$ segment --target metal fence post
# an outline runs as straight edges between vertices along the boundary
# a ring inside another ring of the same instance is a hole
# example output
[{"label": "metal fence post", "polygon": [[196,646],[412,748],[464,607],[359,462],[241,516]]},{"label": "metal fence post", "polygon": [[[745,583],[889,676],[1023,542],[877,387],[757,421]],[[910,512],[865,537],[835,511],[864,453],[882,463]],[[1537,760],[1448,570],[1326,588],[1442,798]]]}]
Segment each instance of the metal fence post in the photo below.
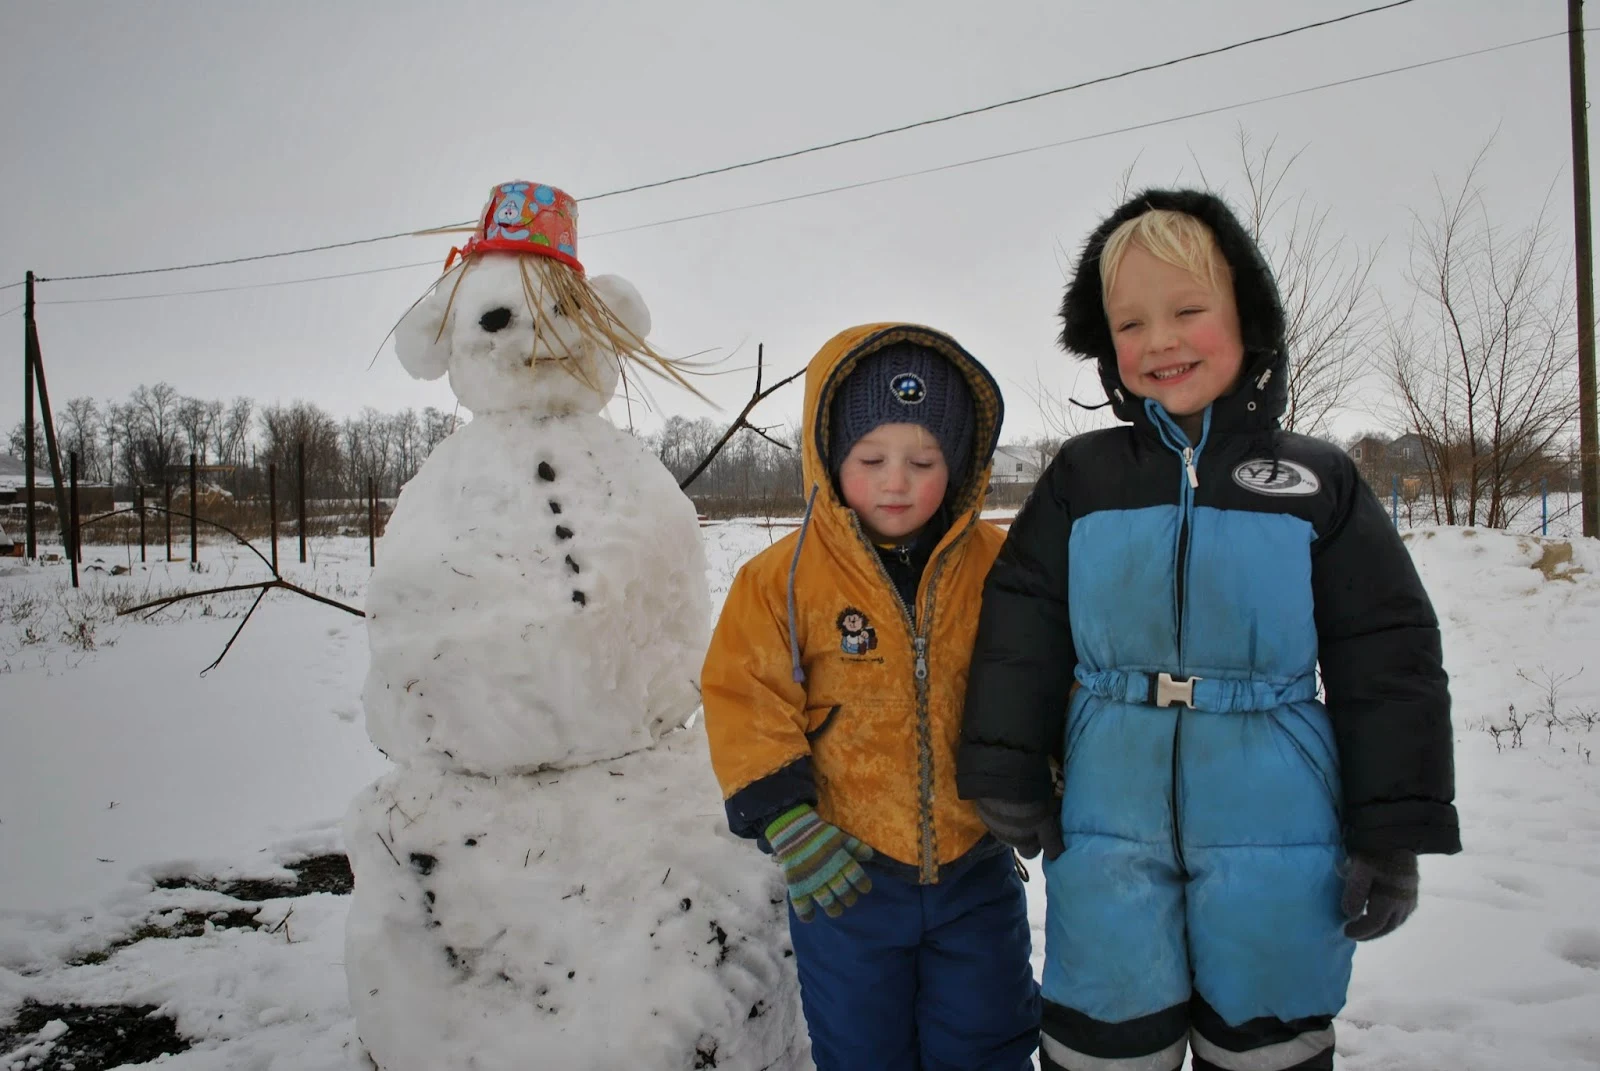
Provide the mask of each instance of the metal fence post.
[{"label": "metal fence post", "polygon": [[269,463],[268,474],[270,542],[271,546],[271,566],[274,574],[278,575],[278,535],[277,512],[277,491],[276,482],[277,467],[275,463]]},{"label": "metal fence post", "polygon": [[296,448],[297,460],[297,479],[299,542],[299,560],[303,565],[307,560],[307,507],[305,453],[305,445],[303,441],[298,443]]},{"label": "metal fence post", "polygon": [[375,534],[376,516],[375,481],[369,476],[367,483],[368,513],[369,567],[375,567]]},{"label": "metal fence post", "polygon": [[79,563],[81,555],[78,500],[78,455],[74,451],[70,456],[70,495],[69,516],[66,528],[69,534],[67,551],[71,569],[71,586],[75,589],[79,587]]},{"label": "metal fence post", "polygon": [[189,515],[190,545],[190,567],[192,572],[198,570],[197,522],[198,503],[197,486],[197,461],[195,453],[190,453],[189,458]]}]

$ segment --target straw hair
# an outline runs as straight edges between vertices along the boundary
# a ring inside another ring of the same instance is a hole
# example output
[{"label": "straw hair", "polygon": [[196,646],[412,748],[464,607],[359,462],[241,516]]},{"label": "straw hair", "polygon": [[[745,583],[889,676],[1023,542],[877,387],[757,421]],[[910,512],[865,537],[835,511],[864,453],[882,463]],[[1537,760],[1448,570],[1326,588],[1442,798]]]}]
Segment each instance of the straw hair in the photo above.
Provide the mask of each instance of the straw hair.
[{"label": "straw hair", "polygon": [[[535,350],[543,343],[556,355],[564,370],[596,393],[601,389],[580,361],[562,359],[573,355],[565,349],[555,328],[557,315],[575,326],[583,340],[593,346],[600,360],[608,353],[615,362],[624,385],[627,381],[626,368],[628,361],[657,376],[669,380],[709,404],[710,400],[685,379],[685,373],[696,374],[690,360],[663,356],[628,327],[606,305],[585,276],[552,258],[529,254],[518,258],[525,302],[533,324]],[[459,288],[476,260],[468,260],[460,269],[453,284],[435,341],[441,339]]]},{"label": "straw hair", "polygon": [[1130,247],[1135,245],[1161,261],[1179,268],[1219,292],[1232,285],[1232,272],[1218,245],[1215,235],[1200,219],[1186,213],[1164,209],[1152,209],[1122,223],[1106,240],[1099,259],[1103,305],[1108,301],[1122,261]]}]

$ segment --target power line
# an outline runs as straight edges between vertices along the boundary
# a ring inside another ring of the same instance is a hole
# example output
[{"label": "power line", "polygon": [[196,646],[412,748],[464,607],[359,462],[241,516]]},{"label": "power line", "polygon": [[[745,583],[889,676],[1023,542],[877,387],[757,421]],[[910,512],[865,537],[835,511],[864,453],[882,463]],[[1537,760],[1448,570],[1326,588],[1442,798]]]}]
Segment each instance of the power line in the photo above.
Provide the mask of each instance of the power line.
[{"label": "power line", "polygon": [[166,267],[68,276],[36,277],[36,282],[65,282],[127,277],[229,265],[353,247],[413,236],[419,232],[407,231],[381,236],[264,254],[238,257]]},{"label": "power line", "polygon": [[[890,128],[738,163],[581,197],[580,203],[656,188],[802,156],[975,115],[1153,71],[1377,13],[1409,4],[1415,0],[1395,0],[1389,3],[1171,59],[1061,87]],[[353,247],[423,234],[428,231],[472,225],[475,221],[469,220],[437,227],[275,252],[155,268],[65,276],[37,277],[40,282],[70,282],[164,273],[236,264]]]},{"label": "power line", "polygon": [[23,305],[20,304],[0,313],[0,319],[22,309]]},{"label": "power line", "polygon": [[718,209],[600,232],[587,236],[588,240],[613,235],[792,202],[941,172],[1142,130],[1338,87],[1566,36],[1565,31],[1550,34],[1311,86],[1253,99],[1084,135],[1064,140],[997,153],[913,171],[840,185],[793,195]]},{"label": "power line", "polygon": [[0,291],[11,289],[20,286],[25,285],[25,280],[20,280],[9,284],[0,285]]},{"label": "power line", "polygon": [[95,298],[45,300],[38,303],[42,305],[65,305],[121,302],[270,288],[384,273],[438,265],[438,257],[427,261],[347,272],[277,281],[221,287]]},{"label": "power line", "polygon": [[[1539,36],[1247,100],[1097,132],[1057,141],[792,195],[737,205],[588,234],[585,241],[834,194],[1072,145],[1179,122],[1466,59],[1565,36],[1564,31]],[[440,262],[436,259],[379,268],[254,284],[101,298],[48,300],[41,305],[87,304],[154,299],[276,287],[362,276],[432,266]],[[0,315],[20,310],[20,305]]]},{"label": "power line", "polygon": [[1397,0],[1387,4],[1232,43],[1227,45],[1068,85],[932,118],[744,162],[587,196],[580,200],[589,201],[645,190],[784,160],[946,122],[1122,79],[1300,33],[1406,5],[1414,0]]}]

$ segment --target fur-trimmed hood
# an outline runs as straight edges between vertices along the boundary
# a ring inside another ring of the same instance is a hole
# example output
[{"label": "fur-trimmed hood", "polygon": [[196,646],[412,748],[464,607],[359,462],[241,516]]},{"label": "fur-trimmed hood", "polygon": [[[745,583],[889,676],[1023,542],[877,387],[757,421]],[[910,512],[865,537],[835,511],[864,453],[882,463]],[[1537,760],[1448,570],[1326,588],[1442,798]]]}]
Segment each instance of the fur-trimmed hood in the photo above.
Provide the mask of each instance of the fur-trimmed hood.
[{"label": "fur-trimmed hood", "polygon": [[1287,406],[1286,318],[1273,274],[1252,237],[1221,198],[1203,191],[1150,189],[1137,194],[1108,217],[1089,235],[1060,308],[1063,327],[1059,341],[1067,351],[1098,362],[1101,382],[1118,418],[1140,424],[1146,421],[1142,404],[1121,382],[1110,328],[1103,308],[1100,258],[1107,239],[1121,224],[1153,209],[1173,210],[1193,216],[1210,227],[1231,270],[1245,356],[1241,388],[1214,403],[1212,426],[1220,430],[1250,430],[1275,426]]}]

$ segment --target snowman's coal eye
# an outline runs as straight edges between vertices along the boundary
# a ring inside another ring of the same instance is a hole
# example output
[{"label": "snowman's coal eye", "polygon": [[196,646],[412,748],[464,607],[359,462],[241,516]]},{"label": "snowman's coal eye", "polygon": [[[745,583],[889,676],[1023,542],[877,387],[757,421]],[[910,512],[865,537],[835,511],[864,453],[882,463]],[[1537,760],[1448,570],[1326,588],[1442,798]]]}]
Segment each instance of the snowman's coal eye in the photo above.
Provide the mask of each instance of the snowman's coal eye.
[{"label": "snowman's coal eye", "polygon": [[480,317],[479,323],[481,328],[486,331],[492,333],[498,332],[508,326],[512,318],[512,311],[506,307],[498,307],[489,310]]}]

